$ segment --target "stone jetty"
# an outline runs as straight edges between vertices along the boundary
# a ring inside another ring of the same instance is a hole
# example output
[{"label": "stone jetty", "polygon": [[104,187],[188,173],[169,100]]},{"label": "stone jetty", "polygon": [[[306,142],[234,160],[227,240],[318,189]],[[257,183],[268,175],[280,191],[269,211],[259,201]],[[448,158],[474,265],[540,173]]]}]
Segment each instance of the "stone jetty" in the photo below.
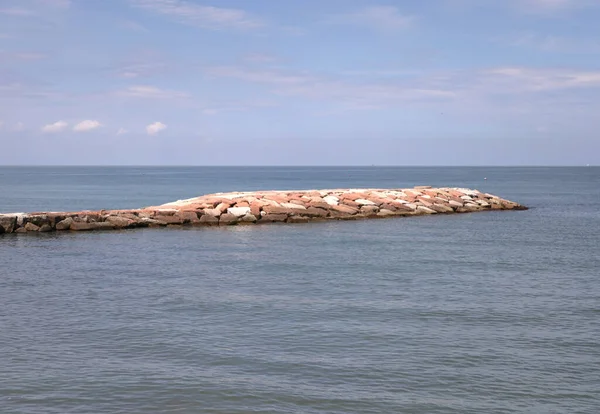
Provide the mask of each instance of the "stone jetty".
[{"label": "stone jetty", "polygon": [[433,188],[426,185],[407,189],[347,189],[292,191],[268,191],[217,193],[140,209],[67,212],[47,212],[0,214],[0,234],[132,229],[146,227],[199,226],[222,226],[273,223],[305,223],[314,221],[363,219],[465,213],[499,210],[524,210],[528,208],[514,202],[476,190],[460,188]]}]

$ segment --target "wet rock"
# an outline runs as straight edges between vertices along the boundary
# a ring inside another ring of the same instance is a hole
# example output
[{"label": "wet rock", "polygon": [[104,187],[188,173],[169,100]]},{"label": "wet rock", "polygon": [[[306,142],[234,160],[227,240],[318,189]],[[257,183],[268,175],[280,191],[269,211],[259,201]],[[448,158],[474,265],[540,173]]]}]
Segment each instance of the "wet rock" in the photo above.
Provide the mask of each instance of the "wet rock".
[{"label": "wet rock", "polygon": [[74,221],[71,217],[67,217],[67,218],[57,223],[55,227],[57,229],[56,230],[60,231],[69,230],[71,225]]},{"label": "wet rock", "polygon": [[455,211],[451,208],[451,207],[435,203],[433,205],[428,208],[430,208],[433,210],[434,210],[439,213],[451,213]]},{"label": "wet rock", "polygon": [[284,222],[287,220],[288,216],[287,214],[264,214],[259,221],[259,223],[267,223]]},{"label": "wet rock", "polygon": [[15,230],[17,223],[17,217],[13,215],[0,215],[0,234],[5,233],[11,233]]},{"label": "wet rock", "polygon": [[377,216],[381,217],[385,217],[394,216],[395,214],[396,213],[392,211],[387,209],[381,209],[377,214]]},{"label": "wet rock", "polygon": [[199,222],[198,214],[194,211],[182,211],[178,213],[178,215],[181,219],[183,224],[195,224]]},{"label": "wet rock", "polygon": [[200,224],[207,225],[218,225],[219,223],[219,218],[209,214],[205,214],[200,217],[199,222]]},{"label": "wet rock", "polygon": [[39,228],[39,232],[43,233],[48,232],[52,232],[54,230],[52,226],[48,224],[44,224]]},{"label": "wet rock", "polygon": [[114,226],[111,223],[107,222],[73,222],[70,227],[70,230],[75,231],[84,231],[105,230],[113,230]]},{"label": "wet rock", "polygon": [[289,223],[307,223],[310,221],[309,217],[303,216],[291,216],[293,217],[289,217],[287,221]]},{"label": "wet rock", "polygon": [[438,213],[434,210],[430,208],[423,206],[418,206],[416,211],[425,214],[436,214]]},{"label": "wet rock", "polygon": [[35,232],[39,231],[40,227],[31,222],[27,222],[24,227],[27,232]]},{"label": "wet rock", "polygon": [[177,215],[168,216],[162,215],[157,215],[153,218],[156,220],[168,224],[172,224],[179,225],[183,224],[183,219]]},{"label": "wet rock", "polygon": [[241,223],[250,224],[255,223],[257,222],[257,218],[255,215],[251,214],[246,214],[245,216],[241,217],[240,222]]},{"label": "wet rock", "polygon": [[224,214],[222,214],[219,219],[219,225],[234,225],[238,223],[238,216],[228,213]]},{"label": "wet rock", "polygon": [[112,224],[115,228],[119,229],[126,228],[133,224],[133,220],[128,219],[123,217],[115,216],[108,216],[105,220],[105,222]]},{"label": "wet rock", "polygon": [[320,208],[312,207],[310,207],[300,213],[304,216],[311,217],[325,217],[329,214],[327,210]]}]

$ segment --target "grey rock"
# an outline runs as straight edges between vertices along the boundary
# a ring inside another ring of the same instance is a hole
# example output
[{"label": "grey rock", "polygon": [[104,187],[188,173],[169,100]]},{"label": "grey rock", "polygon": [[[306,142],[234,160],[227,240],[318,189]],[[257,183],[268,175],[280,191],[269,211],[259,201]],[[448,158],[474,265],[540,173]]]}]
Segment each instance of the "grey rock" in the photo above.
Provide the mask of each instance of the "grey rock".
[{"label": "grey rock", "polygon": [[67,218],[57,223],[55,227],[57,231],[60,231],[69,230],[72,223],[74,222],[72,218],[71,217],[67,217]]}]

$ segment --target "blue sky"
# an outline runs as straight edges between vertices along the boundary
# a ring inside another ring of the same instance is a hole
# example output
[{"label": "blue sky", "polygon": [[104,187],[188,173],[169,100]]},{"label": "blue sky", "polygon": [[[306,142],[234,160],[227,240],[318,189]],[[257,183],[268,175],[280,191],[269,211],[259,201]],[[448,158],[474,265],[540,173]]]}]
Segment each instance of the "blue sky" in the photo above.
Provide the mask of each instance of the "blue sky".
[{"label": "blue sky", "polygon": [[297,1],[265,0],[0,0],[0,164],[282,165],[580,165],[600,163],[600,0],[444,0],[410,1],[309,0]]}]

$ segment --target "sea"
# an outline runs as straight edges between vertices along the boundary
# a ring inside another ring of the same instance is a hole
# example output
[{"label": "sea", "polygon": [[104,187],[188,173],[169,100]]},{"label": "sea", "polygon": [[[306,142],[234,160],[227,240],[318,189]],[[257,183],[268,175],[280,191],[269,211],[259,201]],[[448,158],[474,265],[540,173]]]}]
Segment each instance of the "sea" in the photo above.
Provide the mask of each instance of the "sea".
[{"label": "sea", "polygon": [[529,413],[600,413],[600,168],[483,167],[0,167],[0,212],[52,211],[143,207],[210,193],[230,191],[348,188],[401,188],[423,185],[477,188],[529,206],[529,210],[373,220],[223,228],[145,229],[109,232],[0,236],[0,414],[192,413]]}]

